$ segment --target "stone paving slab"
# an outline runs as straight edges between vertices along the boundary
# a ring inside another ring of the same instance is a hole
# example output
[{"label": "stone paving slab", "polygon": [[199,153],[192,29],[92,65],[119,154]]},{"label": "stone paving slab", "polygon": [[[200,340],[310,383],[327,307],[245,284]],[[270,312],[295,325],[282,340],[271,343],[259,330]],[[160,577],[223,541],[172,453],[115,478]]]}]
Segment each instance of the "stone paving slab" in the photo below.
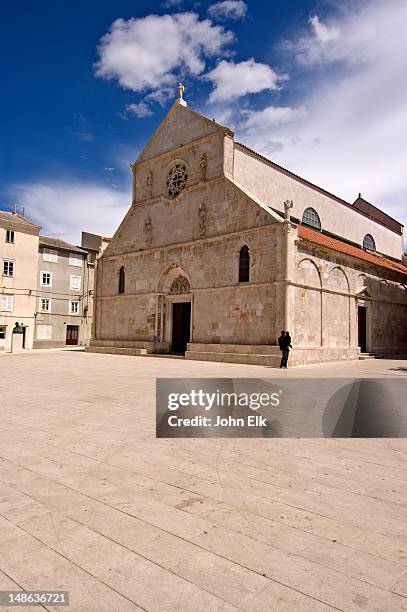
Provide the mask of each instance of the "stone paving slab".
[{"label": "stone paving slab", "polygon": [[[405,440],[207,439],[155,439],[155,377],[279,377],[282,373],[267,367],[165,359],[106,355],[69,351],[41,351],[1,357],[2,394],[0,401],[0,585],[2,589],[70,590],[72,611],[79,612],[148,610],[155,611],[230,611],[323,612],[328,610],[394,612],[407,610],[407,445]],[[407,380],[406,361],[382,359],[291,368],[283,373],[285,377],[401,377]]]}]

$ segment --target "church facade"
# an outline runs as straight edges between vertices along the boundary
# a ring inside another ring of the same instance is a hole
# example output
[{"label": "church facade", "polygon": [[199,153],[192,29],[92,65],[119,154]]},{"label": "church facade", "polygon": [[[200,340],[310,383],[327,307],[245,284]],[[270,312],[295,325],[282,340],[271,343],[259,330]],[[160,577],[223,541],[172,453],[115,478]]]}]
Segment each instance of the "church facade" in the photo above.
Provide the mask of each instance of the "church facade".
[{"label": "church facade", "polygon": [[150,353],[185,353],[185,358],[278,366],[280,357],[277,340],[282,330],[289,330],[293,341],[290,364],[300,364],[358,358],[360,353],[391,354],[407,352],[407,268],[403,260],[403,226],[360,196],[352,205],[294,174],[235,141],[232,131],[188,108],[181,94],[134,164],[132,204],[98,263],[97,271],[93,335],[89,351],[140,355]]}]

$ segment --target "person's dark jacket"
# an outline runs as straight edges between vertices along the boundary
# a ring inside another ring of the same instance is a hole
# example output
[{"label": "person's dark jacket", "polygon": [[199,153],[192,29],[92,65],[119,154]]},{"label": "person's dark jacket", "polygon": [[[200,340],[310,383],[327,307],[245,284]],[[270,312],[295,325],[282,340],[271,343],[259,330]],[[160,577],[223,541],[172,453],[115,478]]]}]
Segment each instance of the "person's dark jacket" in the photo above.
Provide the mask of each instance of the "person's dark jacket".
[{"label": "person's dark jacket", "polygon": [[283,350],[285,347],[285,336],[281,335],[278,340],[278,342],[280,350]]},{"label": "person's dark jacket", "polygon": [[286,334],[283,339],[284,340],[283,347],[283,348],[290,349],[292,348],[291,341],[291,336]]}]

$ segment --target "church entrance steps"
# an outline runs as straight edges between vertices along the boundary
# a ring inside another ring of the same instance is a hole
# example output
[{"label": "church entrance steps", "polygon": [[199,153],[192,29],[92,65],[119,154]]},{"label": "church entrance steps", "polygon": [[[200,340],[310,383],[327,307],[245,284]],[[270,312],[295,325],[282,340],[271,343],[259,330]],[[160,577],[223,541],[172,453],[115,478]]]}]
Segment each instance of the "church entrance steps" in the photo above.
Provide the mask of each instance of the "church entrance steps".
[{"label": "church entrance steps", "polygon": [[370,359],[374,359],[377,357],[373,354],[369,353],[360,353],[359,355],[359,359],[362,360]]},{"label": "church entrance steps", "polygon": [[249,354],[271,356],[280,356],[280,350],[278,346],[273,345],[225,344],[198,343],[192,342],[194,343],[188,343],[187,350],[189,352],[202,352],[228,354]]},{"label": "church entrance steps", "polygon": [[90,346],[86,347],[86,352],[95,353],[113,354],[117,355],[140,356],[145,356],[148,354],[147,349],[143,348],[120,347],[98,346]]},{"label": "church entrance steps", "polygon": [[[104,348],[143,349],[145,353],[133,353],[136,355],[143,355],[147,352],[148,353],[154,353],[156,348],[157,348],[154,342],[150,342],[141,340],[101,340],[92,338],[90,342],[90,348]],[[100,353],[104,351],[89,351],[96,353],[96,352]],[[109,351],[105,351],[106,353]]]},{"label": "church entrance steps", "polygon": [[91,339],[90,344],[91,347],[101,347],[120,348],[124,348],[145,349],[149,352],[153,352],[155,347],[155,343],[150,341],[124,340],[113,340],[95,339]]},{"label": "church entrance steps", "polygon": [[251,365],[259,365],[273,367],[279,367],[280,363],[281,357],[277,356],[248,353],[230,353],[195,351],[187,351],[185,354],[185,359],[204,361],[235,363]]}]

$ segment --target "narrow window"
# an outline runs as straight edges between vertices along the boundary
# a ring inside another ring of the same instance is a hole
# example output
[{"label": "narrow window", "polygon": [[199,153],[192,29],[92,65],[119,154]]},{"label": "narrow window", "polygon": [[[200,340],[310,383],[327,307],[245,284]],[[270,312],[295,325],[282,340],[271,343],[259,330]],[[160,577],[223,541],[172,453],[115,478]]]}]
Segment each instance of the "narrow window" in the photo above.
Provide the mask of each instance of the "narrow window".
[{"label": "narrow window", "polygon": [[240,249],[239,260],[239,282],[249,282],[250,264],[250,258],[249,249],[246,244]]},{"label": "narrow window", "polygon": [[125,293],[125,270],[123,265],[120,269],[119,274],[119,285],[118,290],[121,294]]},{"label": "narrow window", "polygon": [[40,305],[39,303],[40,308],[40,312],[51,312],[51,300],[47,298],[40,298]]},{"label": "narrow window", "polygon": [[42,271],[41,274],[41,285],[46,286],[52,286],[52,273]]},{"label": "narrow window", "polygon": [[363,248],[366,249],[373,251],[376,251],[376,247],[375,242],[373,238],[370,234],[366,234],[363,240]]},{"label": "narrow window", "polygon": [[50,340],[52,337],[52,326],[50,325],[38,325],[37,328],[37,339],[40,340]]},{"label": "narrow window", "polygon": [[69,265],[80,267],[82,267],[83,259],[81,254],[75,253],[70,253],[69,258]]},{"label": "narrow window", "polygon": [[321,229],[321,222],[318,213],[313,208],[309,207],[304,212],[302,218],[302,223],[319,230]]},{"label": "narrow window", "polygon": [[70,301],[70,314],[75,315],[79,314],[79,301],[75,300],[74,301]]},{"label": "narrow window", "polygon": [[72,290],[76,290],[80,291],[81,285],[81,277],[79,276],[70,275],[70,289]]},{"label": "narrow window", "polygon": [[14,295],[9,295],[3,294],[1,297],[1,303],[0,301],[1,310],[7,312],[12,312],[13,310]]},{"label": "narrow window", "polygon": [[14,261],[7,260],[3,260],[3,276],[12,277],[14,276]]},{"label": "narrow window", "polygon": [[58,254],[56,250],[55,250],[44,248],[43,251],[43,261],[49,261],[47,262],[57,263],[58,259]]},{"label": "narrow window", "polygon": [[7,229],[9,230],[6,230],[6,243],[14,243],[14,232],[15,231]]},{"label": "narrow window", "polygon": [[7,326],[0,325],[0,341],[6,339],[6,334]]}]

